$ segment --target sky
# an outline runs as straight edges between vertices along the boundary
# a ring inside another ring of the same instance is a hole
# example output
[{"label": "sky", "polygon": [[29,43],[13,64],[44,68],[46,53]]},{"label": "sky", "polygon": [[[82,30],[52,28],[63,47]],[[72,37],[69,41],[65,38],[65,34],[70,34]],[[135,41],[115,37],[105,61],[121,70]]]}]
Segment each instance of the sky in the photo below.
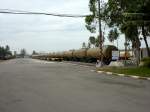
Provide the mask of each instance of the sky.
[{"label": "sky", "polygon": [[[64,18],[48,16],[40,15],[37,16],[33,15],[14,15],[0,14],[0,46],[3,45],[8,45],[10,46],[12,51],[16,51],[19,52],[22,47],[26,49],[28,53],[32,53],[33,50],[44,53],[53,52],[63,51],[73,49],[77,49],[81,48],[83,42],[87,43],[90,36],[96,35],[98,34],[92,34],[86,29],[85,24],[84,18]],[[73,14],[89,14],[89,7],[88,9],[89,0],[0,0],[0,9],[12,9],[29,11],[40,12],[58,13]],[[119,47],[123,49],[123,43],[123,39],[119,40]],[[106,38],[106,40],[105,44],[110,44]],[[107,34],[107,29],[106,32]]]}]

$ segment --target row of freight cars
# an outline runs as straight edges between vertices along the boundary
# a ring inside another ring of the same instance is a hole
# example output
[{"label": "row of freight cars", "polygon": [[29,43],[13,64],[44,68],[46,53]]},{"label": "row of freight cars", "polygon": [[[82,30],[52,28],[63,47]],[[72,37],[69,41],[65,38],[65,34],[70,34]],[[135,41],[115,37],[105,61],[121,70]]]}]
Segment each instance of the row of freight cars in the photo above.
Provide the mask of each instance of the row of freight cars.
[{"label": "row of freight cars", "polygon": [[[101,57],[100,50],[97,46],[96,48],[83,49],[75,50],[65,51],[63,52],[51,53],[44,55],[40,54],[42,55],[34,55],[31,57],[35,59],[48,60],[55,60],[59,61],[63,60],[68,61],[75,61],[88,62],[93,63],[91,62],[96,62]],[[103,51],[102,56],[103,54],[102,58],[103,56],[103,63],[108,65],[112,60],[112,51],[118,50],[117,47],[116,47],[112,45],[106,45],[104,46],[103,47]]]},{"label": "row of freight cars", "polygon": [[[101,58],[100,49],[97,47],[95,48],[84,49],[72,50],[61,52],[52,53],[46,54],[32,55],[32,58],[35,59],[45,60],[56,61],[63,61],[61,60],[68,61],[78,61],[83,62],[94,63]],[[112,61],[112,51],[118,51],[117,47],[116,47],[112,45],[106,45],[104,46],[103,47],[103,51],[102,55],[103,59],[103,63],[107,65]],[[119,51],[120,52],[119,57],[119,59],[128,59],[133,55],[129,52]]]}]

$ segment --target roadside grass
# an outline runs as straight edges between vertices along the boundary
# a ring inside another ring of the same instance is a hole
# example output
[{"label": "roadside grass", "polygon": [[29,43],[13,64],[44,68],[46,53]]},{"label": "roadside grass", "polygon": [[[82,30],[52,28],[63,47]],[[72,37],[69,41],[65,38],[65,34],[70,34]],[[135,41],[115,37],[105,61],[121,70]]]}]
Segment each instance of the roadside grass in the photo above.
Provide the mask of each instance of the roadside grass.
[{"label": "roadside grass", "polygon": [[119,67],[106,67],[104,68],[98,68],[97,70],[101,71],[110,72],[121,74],[130,75],[138,76],[145,77],[150,77],[150,68],[146,67],[136,67],[132,68],[134,67],[127,68],[123,67],[117,68]]}]

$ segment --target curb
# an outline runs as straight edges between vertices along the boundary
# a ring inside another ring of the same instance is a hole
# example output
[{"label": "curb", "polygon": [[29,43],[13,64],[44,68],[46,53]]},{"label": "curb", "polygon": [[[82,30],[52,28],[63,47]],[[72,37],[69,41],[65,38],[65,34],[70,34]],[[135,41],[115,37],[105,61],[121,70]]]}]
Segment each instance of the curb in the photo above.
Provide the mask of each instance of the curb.
[{"label": "curb", "polygon": [[[95,71],[98,73],[104,73],[108,75],[114,75],[122,77],[129,77],[135,79],[149,80],[150,82],[150,77],[143,77],[131,75],[120,74],[111,72],[99,71]],[[94,71],[94,70],[93,69],[93,71]]]}]

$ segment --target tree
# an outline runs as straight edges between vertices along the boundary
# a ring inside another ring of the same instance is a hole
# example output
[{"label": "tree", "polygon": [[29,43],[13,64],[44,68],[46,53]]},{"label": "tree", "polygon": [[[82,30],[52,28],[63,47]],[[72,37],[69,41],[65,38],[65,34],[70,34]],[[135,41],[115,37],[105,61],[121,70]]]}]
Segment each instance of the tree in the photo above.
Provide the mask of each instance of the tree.
[{"label": "tree", "polygon": [[99,47],[100,37],[98,35],[95,41],[95,47]]},{"label": "tree", "polygon": [[[102,20],[103,20],[102,16],[104,15],[100,15],[99,14],[98,11],[99,13],[97,6],[97,2],[99,1],[95,0],[89,0],[89,10],[90,8],[91,15],[88,15],[85,19],[86,24],[86,28],[92,33],[95,33],[97,28],[97,24],[99,20],[98,21],[99,18],[98,17],[100,16]],[[103,11],[104,8],[105,10],[106,3],[105,2],[101,2],[101,11],[102,13],[100,14],[103,14],[104,9]]]},{"label": "tree", "polygon": [[9,58],[12,54],[10,50],[10,47],[8,45],[5,47],[1,47],[0,45],[0,59],[7,59],[8,56]]},{"label": "tree", "polygon": [[7,45],[6,44],[5,51],[6,55],[12,55],[11,50],[10,52],[10,47]]},{"label": "tree", "polygon": [[0,46],[0,59],[4,59],[5,57],[5,48]]},{"label": "tree", "polygon": [[14,51],[14,56],[16,56],[17,55],[17,51]]},{"label": "tree", "polygon": [[34,50],[33,49],[32,55],[34,55],[39,54]]},{"label": "tree", "polygon": [[86,47],[86,43],[84,41],[82,44],[82,48],[85,49]]},{"label": "tree", "polygon": [[141,28],[142,28],[142,33],[143,37],[146,47],[149,58],[150,56],[150,51],[149,46],[147,41],[147,37],[150,36],[150,34],[149,27],[146,27],[144,24],[144,22]]},{"label": "tree", "polygon": [[89,43],[94,46],[95,46],[96,41],[95,37],[91,36],[90,38],[89,36]]},{"label": "tree", "polygon": [[5,48],[7,50],[5,51],[10,51],[10,48],[7,44]]},{"label": "tree", "polygon": [[25,49],[21,49],[20,54],[20,55],[23,57],[23,59],[26,54],[26,50]]},{"label": "tree", "polygon": [[[138,29],[137,25],[131,24],[126,24],[122,25],[121,31],[125,34],[125,38],[127,39],[124,39],[132,42],[132,48],[134,52],[134,54],[136,58],[137,62],[136,60],[137,66],[140,62],[140,49],[141,43],[139,39],[139,36]],[[124,47],[127,47],[128,43],[125,43],[126,46]]]},{"label": "tree", "polygon": [[[150,6],[150,0],[109,0],[108,1],[107,3],[102,3],[101,14],[99,15],[98,13],[97,4],[97,0],[89,0],[89,8],[91,12],[91,15],[87,16],[85,20],[87,29],[92,33],[96,31],[96,25],[98,17],[98,16],[100,16],[102,21],[106,23],[111,29],[115,29],[116,28],[118,29],[125,35],[126,39],[132,42],[133,49],[136,49],[137,54],[136,57],[139,61],[140,51],[140,36],[139,38],[140,31],[143,36],[147,50],[149,57],[150,55],[150,50],[148,44],[147,39],[150,34]],[[111,35],[113,34],[113,31],[110,31],[110,35],[109,35],[111,42],[113,39]]]},{"label": "tree", "polygon": [[108,35],[108,39],[110,42],[114,42],[113,41],[118,39],[119,34],[117,30],[117,28],[110,30],[109,34]]},{"label": "tree", "polygon": [[147,49],[147,52],[150,58],[150,51],[149,46],[147,40],[147,39],[150,35],[150,21],[149,23],[150,19],[150,1],[148,0],[134,0],[134,3],[137,5],[132,6],[131,10],[125,11],[127,12],[123,15],[128,19],[125,21],[129,22],[127,23],[136,24],[138,28],[143,36],[144,41]]},{"label": "tree", "polygon": [[88,48],[91,48],[91,44],[92,43],[88,42]]},{"label": "tree", "polygon": [[[127,20],[130,20],[123,15],[127,12],[133,12],[135,10],[135,6],[138,5],[134,2],[138,0],[133,1],[125,0],[108,0],[107,7],[105,10],[105,13],[107,18],[105,19],[109,27],[118,27],[120,30],[122,34],[123,32],[125,36],[125,40],[128,40],[132,42],[133,49],[135,49],[135,54],[137,61],[137,63],[139,63],[140,55],[140,42],[139,37],[138,28],[137,24],[133,23]],[[126,46],[125,48],[126,51]],[[124,44],[126,45],[126,43]]]},{"label": "tree", "polygon": [[[121,32],[125,34],[126,39],[130,40],[132,43],[133,48],[136,49],[136,57],[138,61],[140,58],[140,45],[139,34],[139,30],[142,24],[141,25],[141,21],[145,21],[141,15],[137,14],[138,13],[142,13],[138,10],[141,10],[143,0],[132,0],[134,1],[126,0],[108,0],[107,7],[105,10],[105,15],[106,13],[105,19],[108,25],[108,26],[113,27],[118,27],[121,31]],[[147,0],[146,0],[146,4],[147,4]]]}]

